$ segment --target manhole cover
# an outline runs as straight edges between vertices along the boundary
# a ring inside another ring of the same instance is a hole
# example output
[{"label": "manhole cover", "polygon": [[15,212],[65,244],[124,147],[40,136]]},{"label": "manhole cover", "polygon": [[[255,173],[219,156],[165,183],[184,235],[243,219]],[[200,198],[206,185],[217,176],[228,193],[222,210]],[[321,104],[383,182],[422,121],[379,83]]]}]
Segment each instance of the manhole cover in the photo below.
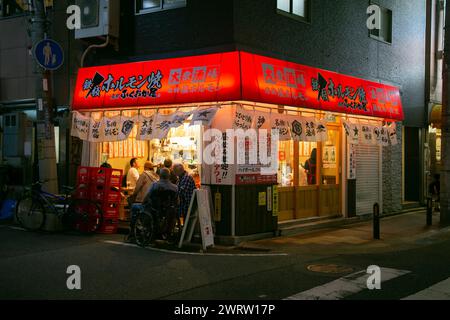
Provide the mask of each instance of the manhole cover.
[{"label": "manhole cover", "polygon": [[348,273],[354,270],[353,269],[353,268],[346,266],[334,264],[316,264],[312,265],[309,265],[307,268],[308,270],[313,272],[328,273]]}]

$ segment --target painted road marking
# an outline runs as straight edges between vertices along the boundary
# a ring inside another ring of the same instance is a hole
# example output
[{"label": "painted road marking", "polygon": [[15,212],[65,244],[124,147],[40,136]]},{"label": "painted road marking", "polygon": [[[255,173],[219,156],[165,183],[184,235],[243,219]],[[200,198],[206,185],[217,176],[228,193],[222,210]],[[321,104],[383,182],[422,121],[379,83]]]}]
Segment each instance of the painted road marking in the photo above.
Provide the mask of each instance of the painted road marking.
[{"label": "painted road marking", "polygon": [[[205,253],[189,252],[175,251],[163,249],[154,248],[150,247],[146,247],[145,249],[158,252],[174,254],[186,255],[209,256],[229,256],[256,257],[279,256],[288,256],[288,253],[271,253],[251,254],[253,253],[245,254],[237,254],[229,253],[231,254],[223,253]],[[141,248],[141,247],[135,244],[127,243],[116,241],[104,240],[103,242],[105,243],[124,246],[130,247]]]},{"label": "painted road marking", "polygon": [[[367,289],[367,280],[370,275],[364,270],[362,270],[340,278],[320,286],[299,293],[286,298],[284,300],[339,300]],[[401,270],[389,268],[381,268],[381,281],[383,282],[405,275],[411,271]]]},{"label": "painted road marking", "polygon": [[22,231],[28,231],[26,229],[21,227],[9,226],[10,229]]},{"label": "painted road marking", "polygon": [[450,278],[447,279],[442,281],[436,284],[414,294],[406,297],[401,300],[450,300]]}]

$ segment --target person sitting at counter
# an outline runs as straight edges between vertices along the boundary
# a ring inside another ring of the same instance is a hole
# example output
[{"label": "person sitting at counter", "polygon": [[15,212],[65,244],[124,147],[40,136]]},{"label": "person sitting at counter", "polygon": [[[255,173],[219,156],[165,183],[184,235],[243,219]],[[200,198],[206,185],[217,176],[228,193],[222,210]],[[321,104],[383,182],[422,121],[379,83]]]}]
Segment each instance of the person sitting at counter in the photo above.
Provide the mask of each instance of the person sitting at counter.
[{"label": "person sitting at counter", "polygon": [[130,188],[134,189],[136,186],[137,181],[139,178],[139,170],[138,172],[139,165],[137,159],[138,158],[132,158],[130,161],[130,168],[127,173],[126,177],[127,187]]}]

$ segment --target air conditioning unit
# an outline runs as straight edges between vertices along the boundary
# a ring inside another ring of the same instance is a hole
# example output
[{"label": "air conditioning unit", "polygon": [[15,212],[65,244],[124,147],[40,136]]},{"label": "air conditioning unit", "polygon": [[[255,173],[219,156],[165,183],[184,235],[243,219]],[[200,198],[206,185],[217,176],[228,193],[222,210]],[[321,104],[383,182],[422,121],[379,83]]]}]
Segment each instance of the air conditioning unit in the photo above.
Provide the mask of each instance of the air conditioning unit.
[{"label": "air conditioning unit", "polygon": [[103,36],[110,36],[114,38],[119,38],[120,0],[76,0],[75,4],[79,6],[81,11],[81,28],[75,30],[75,38],[78,39],[89,38]]}]

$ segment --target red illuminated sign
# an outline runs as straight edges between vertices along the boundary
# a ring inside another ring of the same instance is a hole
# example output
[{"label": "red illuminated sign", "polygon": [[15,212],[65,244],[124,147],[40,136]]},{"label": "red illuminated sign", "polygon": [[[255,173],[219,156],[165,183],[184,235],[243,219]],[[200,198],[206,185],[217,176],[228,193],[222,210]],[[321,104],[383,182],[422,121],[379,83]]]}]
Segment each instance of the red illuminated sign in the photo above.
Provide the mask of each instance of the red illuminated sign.
[{"label": "red illuminated sign", "polygon": [[371,116],[399,120],[404,120],[399,90],[395,87],[289,62],[248,53],[236,51],[225,53],[123,64],[85,68],[79,70],[73,101],[73,109],[105,109],[113,107],[146,106],[172,104],[242,100],[300,107],[350,114]]}]

